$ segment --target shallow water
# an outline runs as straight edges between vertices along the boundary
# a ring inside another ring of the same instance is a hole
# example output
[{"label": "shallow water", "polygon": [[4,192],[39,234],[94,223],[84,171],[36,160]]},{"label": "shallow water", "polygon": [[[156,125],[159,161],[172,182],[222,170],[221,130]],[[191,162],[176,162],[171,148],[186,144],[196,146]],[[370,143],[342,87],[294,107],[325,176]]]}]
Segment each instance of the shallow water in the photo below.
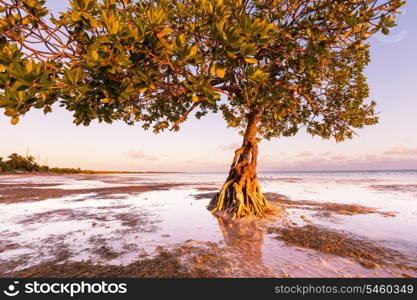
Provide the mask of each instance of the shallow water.
[{"label": "shallow water", "polygon": [[[192,241],[218,243],[228,253],[239,256],[262,275],[267,269],[276,277],[317,277],[402,276],[403,271],[391,267],[366,268],[351,259],[318,252],[312,249],[290,246],[276,239],[263,228],[245,227],[233,228],[222,223],[205,208],[210,199],[196,200],[193,195],[206,192],[198,188],[218,189],[227,175],[219,173],[203,174],[128,174],[106,175],[0,176],[0,184],[16,184],[23,188],[32,184],[54,184],[51,188],[71,190],[104,188],[121,186],[183,183],[180,187],[141,193],[112,193],[107,194],[85,193],[40,201],[0,204],[0,265],[7,266],[8,271],[23,269],[47,261],[89,261],[102,264],[128,264],[146,255],[153,256],[159,246],[166,248]],[[353,215],[334,215],[330,218],[317,217],[314,210],[288,209],[286,218],[276,220],[273,226],[283,226],[289,222],[302,226],[308,224],[321,225],[331,229],[341,230],[374,240],[377,244],[397,250],[411,257],[417,257],[417,172],[335,172],[261,173],[259,177],[263,191],[282,194],[295,201],[306,200],[347,204],[358,204],[396,213],[396,217],[388,217],[377,214]],[[407,270],[408,275],[417,275]]]}]

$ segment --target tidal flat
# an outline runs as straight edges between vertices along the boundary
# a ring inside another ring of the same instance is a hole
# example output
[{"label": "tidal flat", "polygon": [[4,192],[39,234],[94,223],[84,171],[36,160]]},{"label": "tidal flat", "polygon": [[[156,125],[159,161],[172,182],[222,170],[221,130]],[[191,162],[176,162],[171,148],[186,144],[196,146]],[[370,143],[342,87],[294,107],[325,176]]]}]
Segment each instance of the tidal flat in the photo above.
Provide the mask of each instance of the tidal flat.
[{"label": "tidal flat", "polygon": [[235,221],[214,216],[206,207],[214,193],[219,190],[226,176],[222,173],[144,174],[93,174],[65,175],[45,174],[0,175],[0,277],[417,277],[417,171],[403,172],[321,172],[259,173],[259,182],[272,207],[280,213],[263,220],[251,217]]}]

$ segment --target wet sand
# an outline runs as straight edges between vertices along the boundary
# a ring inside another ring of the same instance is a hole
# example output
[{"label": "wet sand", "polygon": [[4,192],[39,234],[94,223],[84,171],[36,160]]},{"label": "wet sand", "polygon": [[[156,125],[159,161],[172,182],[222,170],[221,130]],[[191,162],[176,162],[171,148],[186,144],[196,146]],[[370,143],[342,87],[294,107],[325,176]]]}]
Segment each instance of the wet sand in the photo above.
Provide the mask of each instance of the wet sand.
[{"label": "wet sand", "polygon": [[76,195],[92,193],[97,194],[93,197],[110,197],[114,194],[132,194],[160,190],[166,190],[184,184],[166,184],[138,186],[125,186],[115,187],[99,188],[77,189],[73,189],[69,190],[67,189],[53,188],[58,184],[25,184],[24,186],[20,185],[6,184],[0,184],[0,203],[11,203],[26,202],[39,201],[49,199],[60,198],[71,195]]},{"label": "wet sand", "polygon": [[[266,191],[265,195],[280,214],[265,220],[250,218],[234,221],[213,216],[206,208],[213,194],[221,185],[221,179],[202,176],[198,178],[174,175],[93,174],[89,175],[68,175],[0,176],[0,208],[2,215],[0,222],[0,277],[413,277],[417,276],[417,243],[404,233],[403,239],[372,239],[370,231],[358,235],[359,228],[350,228],[357,218],[369,218],[369,223],[400,220],[401,212],[350,203],[319,202],[311,200],[295,200],[283,195]],[[288,184],[300,184],[299,178],[285,178],[281,181]],[[380,193],[380,189],[370,186],[370,190]]]}]

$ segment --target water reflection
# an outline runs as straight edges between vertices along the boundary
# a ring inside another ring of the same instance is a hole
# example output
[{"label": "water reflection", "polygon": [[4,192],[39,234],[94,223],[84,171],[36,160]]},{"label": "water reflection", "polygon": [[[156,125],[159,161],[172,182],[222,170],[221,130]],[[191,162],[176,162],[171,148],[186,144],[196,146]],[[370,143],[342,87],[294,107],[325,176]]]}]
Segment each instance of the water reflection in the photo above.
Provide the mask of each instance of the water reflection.
[{"label": "water reflection", "polygon": [[259,222],[259,220],[249,219],[232,220],[216,216],[225,244],[233,250],[240,254],[244,260],[263,264],[262,263],[262,250],[266,229],[264,225]]}]

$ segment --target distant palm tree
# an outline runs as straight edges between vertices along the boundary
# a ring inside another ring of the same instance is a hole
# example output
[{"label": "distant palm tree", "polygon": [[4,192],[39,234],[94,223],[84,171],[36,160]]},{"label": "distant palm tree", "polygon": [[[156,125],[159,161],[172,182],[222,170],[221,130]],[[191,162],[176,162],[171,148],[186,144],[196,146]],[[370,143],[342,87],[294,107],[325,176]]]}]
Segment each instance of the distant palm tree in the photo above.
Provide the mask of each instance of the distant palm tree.
[{"label": "distant palm tree", "polygon": [[15,153],[12,154],[8,156],[9,160],[8,162],[7,162],[10,166],[12,170],[16,170],[27,171],[30,164],[28,161],[28,159],[22,156]]},{"label": "distant palm tree", "polygon": [[36,161],[35,157],[31,155],[27,155],[26,157],[26,161],[27,167],[26,165],[26,170],[30,172],[38,171],[39,170],[39,166],[36,162]]},{"label": "distant palm tree", "polygon": [[7,162],[11,169],[14,170],[19,168],[19,162],[22,161],[18,158],[22,157],[16,153],[12,153],[12,154],[8,156],[9,161]]}]

